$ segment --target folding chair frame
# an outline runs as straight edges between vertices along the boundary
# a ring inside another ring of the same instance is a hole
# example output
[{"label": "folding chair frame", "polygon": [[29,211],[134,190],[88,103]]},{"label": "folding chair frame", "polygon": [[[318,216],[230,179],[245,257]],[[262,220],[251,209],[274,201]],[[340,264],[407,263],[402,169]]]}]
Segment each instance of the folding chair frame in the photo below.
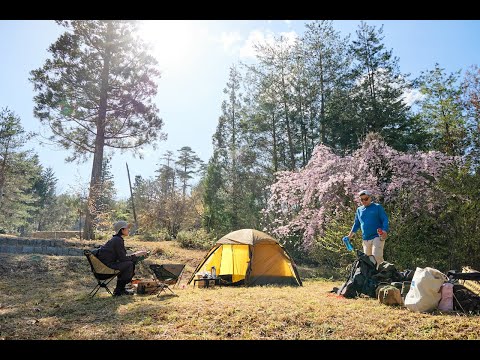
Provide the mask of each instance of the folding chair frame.
[{"label": "folding chair frame", "polygon": [[100,280],[97,277],[97,284],[93,290],[91,291],[89,295],[93,298],[100,288],[104,288],[109,294],[113,296],[113,294],[109,288],[108,289],[108,285],[116,276],[116,275],[108,279],[108,281]]},{"label": "folding chair frame", "polygon": [[171,289],[168,284],[163,283],[159,283],[158,287],[157,288],[158,290],[157,297],[161,295],[162,292],[165,292],[167,294],[166,290],[169,290],[174,296],[178,296],[178,295],[174,293]]},{"label": "folding chair frame", "polygon": [[183,266],[178,276],[171,272],[167,270],[164,266],[168,266],[168,264],[162,265],[155,264],[151,264],[149,267],[154,276],[159,283],[158,288],[158,292],[157,296],[160,296],[162,292],[170,291],[173,295],[177,296],[170,287],[168,283],[174,281],[173,287],[177,286],[183,274],[185,268],[185,264],[175,264],[175,266]]},{"label": "folding chair frame", "polygon": [[104,264],[96,257],[92,251],[88,250],[84,250],[84,254],[86,257],[90,265],[92,273],[97,281],[97,284],[89,294],[89,296],[93,298],[100,288],[104,288],[109,294],[113,296],[113,294],[107,285],[121,272],[119,270],[113,269],[109,267]]}]

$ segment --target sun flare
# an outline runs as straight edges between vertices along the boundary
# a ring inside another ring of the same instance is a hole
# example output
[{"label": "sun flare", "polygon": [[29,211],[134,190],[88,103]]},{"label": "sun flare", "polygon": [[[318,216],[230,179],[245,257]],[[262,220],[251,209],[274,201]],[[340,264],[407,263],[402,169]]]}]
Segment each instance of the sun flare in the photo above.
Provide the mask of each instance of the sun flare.
[{"label": "sun flare", "polygon": [[198,45],[195,40],[196,32],[195,26],[191,21],[179,20],[144,20],[140,22],[139,31],[139,35],[148,43],[152,45],[153,54],[158,60],[161,70],[173,70],[187,65]]}]

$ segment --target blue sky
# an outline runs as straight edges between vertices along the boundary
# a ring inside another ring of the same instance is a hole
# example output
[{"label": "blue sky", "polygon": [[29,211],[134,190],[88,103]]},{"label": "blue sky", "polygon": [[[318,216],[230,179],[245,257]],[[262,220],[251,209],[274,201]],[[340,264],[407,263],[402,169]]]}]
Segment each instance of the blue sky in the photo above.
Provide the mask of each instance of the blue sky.
[{"label": "blue sky", "polygon": [[[118,196],[123,199],[129,196],[128,180],[125,163],[128,162],[131,177],[141,175],[145,178],[154,176],[162,155],[168,150],[175,152],[183,146],[190,146],[205,163],[213,152],[211,140],[221,113],[221,103],[224,99],[223,90],[227,82],[230,66],[238,62],[252,60],[252,44],[257,41],[267,41],[274,35],[300,36],[304,30],[304,21],[264,20],[212,20],[208,21],[152,20],[142,24],[142,33],[146,40],[152,43],[152,52],[158,59],[163,76],[159,79],[156,101],[165,124],[164,131],[168,136],[167,141],[161,142],[155,151],[149,146],[143,152],[144,156],[142,160],[125,153],[114,153],[112,164]],[[465,70],[472,65],[479,64],[480,48],[480,20],[366,20],[369,25],[384,26],[384,43],[399,59],[401,73],[410,73],[412,78],[417,77],[421,71],[433,69],[436,62],[448,72]],[[20,117],[25,130],[45,133],[38,120],[33,115],[33,86],[28,80],[30,71],[41,66],[49,56],[47,49],[64,30],[52,20],[0,20],[0,49],[1,57],[0,78],[0,108],[8,107]],[[89,184],[92,160],[80,165],[65,162],[66,152],[50,145],[43,145],[36,141],[26,145],[25,149],[34,149],[45,167],[52,167],[58,180],[57,187],[59,193],[72,191],[82,185]],[[344,35],[351,34],[353,38],[361,20],[335,20],[332,25]]]}]

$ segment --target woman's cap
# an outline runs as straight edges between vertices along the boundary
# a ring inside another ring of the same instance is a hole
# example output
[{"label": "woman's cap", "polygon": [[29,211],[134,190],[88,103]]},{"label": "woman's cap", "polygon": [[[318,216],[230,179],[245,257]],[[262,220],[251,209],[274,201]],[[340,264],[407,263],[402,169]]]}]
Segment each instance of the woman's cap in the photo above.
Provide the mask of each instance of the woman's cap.
[{"label": "woman's cap", "polygon": [[119,221],[114,224],[114,229],[115,233],[117,233],[123,228],[130,228],[131,226],[131,224],[129,224],[125,221]]}]

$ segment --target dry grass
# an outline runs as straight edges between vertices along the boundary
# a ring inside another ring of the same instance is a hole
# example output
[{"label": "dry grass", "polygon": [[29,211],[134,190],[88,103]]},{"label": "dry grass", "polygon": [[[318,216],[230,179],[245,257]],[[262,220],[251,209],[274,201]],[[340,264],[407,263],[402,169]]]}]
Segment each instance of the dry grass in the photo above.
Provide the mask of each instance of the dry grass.
[{"label": "dry grass", "polygon": [[[93,299],[87,295],[95,284],[85,257],[62,257],[31,254],[27,255],[0,254],[0,339],[7,339],[260,339],[480,339],[480,317],[455,313],[444,314],[437,312],[430,314],[413,313],[404,308],[385,306],[370,298],[345,299],[328,292],[342,283],[304,278],[304,286],[299,288],[270,286],[249,288],[217,287],[209,289],[200,289],[184,285],[205,252],[179,248],[175,242],[148,242],[132,241],[127,244],[134,250],[146,247],[154,253],[146,262],[165,263],[186,263],[186,272],[179,287],[174,290],[179,296],[157,295],[111,297],[102,288]],[[144,264],[137,269],[137,275],[151,276]]]}]

